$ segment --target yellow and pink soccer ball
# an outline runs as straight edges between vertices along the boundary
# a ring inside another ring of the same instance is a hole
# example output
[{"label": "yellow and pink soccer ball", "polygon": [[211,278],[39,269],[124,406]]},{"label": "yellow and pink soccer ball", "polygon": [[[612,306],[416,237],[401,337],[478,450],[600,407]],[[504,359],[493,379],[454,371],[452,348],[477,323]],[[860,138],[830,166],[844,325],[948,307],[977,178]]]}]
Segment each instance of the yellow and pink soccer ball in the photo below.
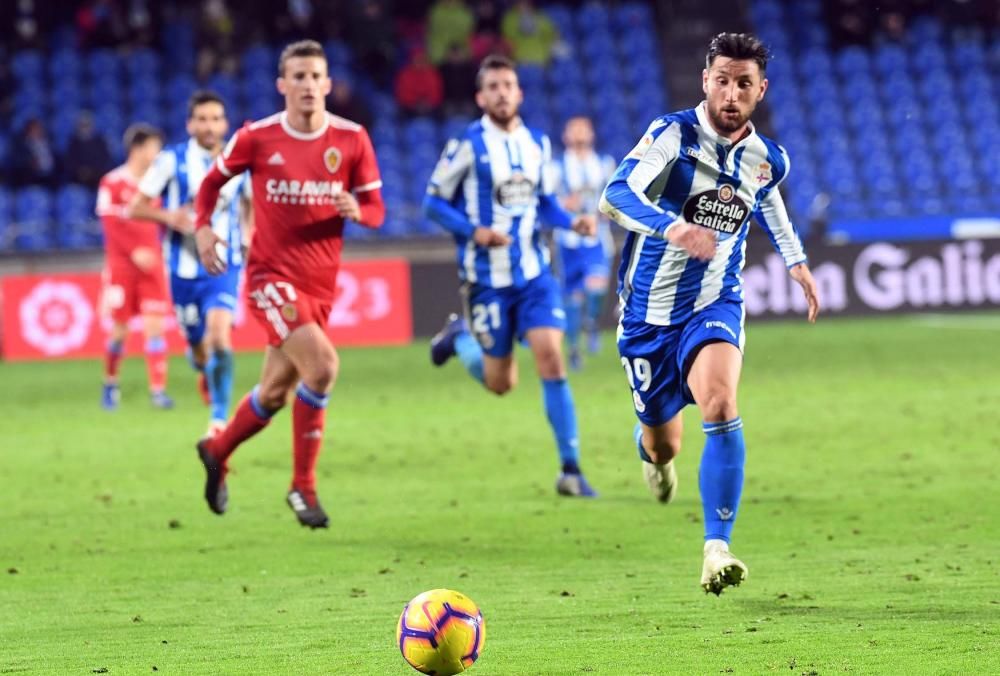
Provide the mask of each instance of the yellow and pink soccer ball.
[{"label": "yellow and pink soccer ball", "polygon": [[471,667],[481,653],[485,640],[485,624],[480,610],[472,600],[458,592],[446,589],[436,589],[422,593],[410,601],[404,608],[397,625],[397,642],[403,657],[413,668],[423,673],[438,676],[448,676],[460,673]]}]

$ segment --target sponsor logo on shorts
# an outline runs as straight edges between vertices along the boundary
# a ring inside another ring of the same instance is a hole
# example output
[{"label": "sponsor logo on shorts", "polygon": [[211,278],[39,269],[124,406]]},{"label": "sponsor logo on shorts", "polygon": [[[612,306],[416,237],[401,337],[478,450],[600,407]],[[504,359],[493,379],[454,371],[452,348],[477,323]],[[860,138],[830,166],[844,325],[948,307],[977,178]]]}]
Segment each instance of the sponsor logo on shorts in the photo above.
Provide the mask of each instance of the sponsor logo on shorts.
[{"label": "sponsor logo on shorts", "polygon": [[486,350],[491,349],[495,345],[495,341],[492,335],[488,332],[480,332],[475,334],[475,336],[481,347]]},{"label": "sponsor logo on shorts", "polygon": [[731,235],[737,232],[747,220],[750,214],[750,209],[746,204],[736,193],[735,189],[731,185],[725,184],[718,188],[701,192],[690,197],[683,206],[683,216],[687,222],[703,226],[717,231],[724,234]]},{"label": "sponsor logo on shorts", "polygon": [[297,310],[295,306],[289,303],[281,306],[280,311],[282,315],[286,320],[290,322],[294,322],[298,318],[298,314]]},{"label": "sponsor logo on shorts", "polygon": [[733,337],[733,339],[737,339],[736,333],[725,323],[721,321],[716,320],[712,320],[705,323],[705,328],[710,329],[714,328],[721,329],[725,331]]}]

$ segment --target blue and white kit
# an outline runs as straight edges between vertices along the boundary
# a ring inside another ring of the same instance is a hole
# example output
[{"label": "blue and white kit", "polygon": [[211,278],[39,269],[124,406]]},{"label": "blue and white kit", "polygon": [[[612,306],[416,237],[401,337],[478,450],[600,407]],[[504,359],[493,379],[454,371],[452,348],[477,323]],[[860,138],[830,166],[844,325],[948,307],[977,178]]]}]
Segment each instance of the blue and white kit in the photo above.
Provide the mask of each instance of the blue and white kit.
[{"label": "blue and white kit", "polygon": [[[701,345],[718,341],[728,342],[743,350],[745,313],[741,271],[745,261],[746,241],[751,215],[761,224],[789,268],[807,260],[799,237],[789,219],[778,186],[789,172],[789,158],[783,147],[753,131],[735,144],[713,130],[703,103],[696,108],[665,115],[653,121],[642,138],[621,163],[601,198],[600,210],[628,230],[619,271],[619,293],[622,315],[618,331],[618,347],[632,387],[637,417],[651,427],[668,421],[693,399],[685,383],[688,368]],[[713,229],[719,238],[714,258],[700,262],[666,239],[667,229],[682,216],[684,221]]]}]

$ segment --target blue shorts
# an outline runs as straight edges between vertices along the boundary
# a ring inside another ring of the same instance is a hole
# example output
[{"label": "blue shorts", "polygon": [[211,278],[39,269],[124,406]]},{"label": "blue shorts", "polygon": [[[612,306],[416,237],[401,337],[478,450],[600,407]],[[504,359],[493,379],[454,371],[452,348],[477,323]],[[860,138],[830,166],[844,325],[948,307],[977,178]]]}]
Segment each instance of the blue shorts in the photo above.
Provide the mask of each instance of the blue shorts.
[{"label": "blue shorts", "polygon": [[190,346],[200,345],[205,333],[207,312],[213,309],[222,309],[235,312],[238,300],[238,291],[240,272],[238,268],[228,270],[220,276],[201,277],[193,279],[186,279],[171,275],[170,280],[171,293],[178,325]]},{"label": "blue shorts", "polygon": [[573,248],[562,246],[558,246],[560,281],[564,293],[570,295],[585,290],[585,279],[594,276],[608,278],[610,274],[610,262],[602,242],[592,245],[583,245]]},{"label": "blue shorts", "polygon": [[529,330],[536,328],[549,327],[565,331],[565,316],[557,284],[550,274],[544,273],[521,287],[494,288],[475,284],[465,285],[462,289],[466,316],[473,334],[486,354],[495,357],[506,357],[512,353],[515,338],[521,342]]},{"label": "blue shorts", "polygon": [[637,417],[646,425],[657,426],[669,421],[686,406],[695,402],[687,383],[687,376],[692,363],[700,348],[711,342],[728,342],[743,351],[744,335],[743,328],[744,308],[740,302],[722,301],[711,304],[692,316],[686,323],[674,326],[658,326],[624,315],[618,330],[618,347],[632,393]]}]

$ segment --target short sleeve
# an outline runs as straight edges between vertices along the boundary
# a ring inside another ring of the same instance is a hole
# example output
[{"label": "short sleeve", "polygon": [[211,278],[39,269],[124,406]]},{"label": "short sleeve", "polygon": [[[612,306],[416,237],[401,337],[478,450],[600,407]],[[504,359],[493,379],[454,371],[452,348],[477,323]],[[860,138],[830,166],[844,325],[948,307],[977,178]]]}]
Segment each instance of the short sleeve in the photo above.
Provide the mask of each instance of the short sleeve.
[{"label": "short sleeve", "polygon": [[351,171],[350,182],[350,187],[353,192],[364,192],[378,189],[382,187],[379,169],[373,146],[367,131],[362,127],[358,133],[357,156]]},{"label": "short sleeve", "polygon": [[229,178],[241,173],[251,166],[253,147],[253,138],[248,126],[244,126],[231,138],[216,160],[216,166],[225,177]]},{"label": "short sleeve", "polygon": [[176,154],[170,150],[163,150],[157,156],[153,163],[140,180],[138,187],[139,192],[150,198],[160,197],[170,180],[176,175]]},{"label": "short sleeve", "polygon": [[471,142],[467,139],[450,139],[447,144],[432,174],[427,190],[428,194],[439,196],[450,201],[469,170],[473,165],[474,155]]},{"label": "short sleeve", "polygon": [[96,215],[100,217],[111,216],[117,216],[121,214],[115,210],[113,204],[113,197],[111,188],[106,180],[102,180],[99,185],[95,211]]}]

